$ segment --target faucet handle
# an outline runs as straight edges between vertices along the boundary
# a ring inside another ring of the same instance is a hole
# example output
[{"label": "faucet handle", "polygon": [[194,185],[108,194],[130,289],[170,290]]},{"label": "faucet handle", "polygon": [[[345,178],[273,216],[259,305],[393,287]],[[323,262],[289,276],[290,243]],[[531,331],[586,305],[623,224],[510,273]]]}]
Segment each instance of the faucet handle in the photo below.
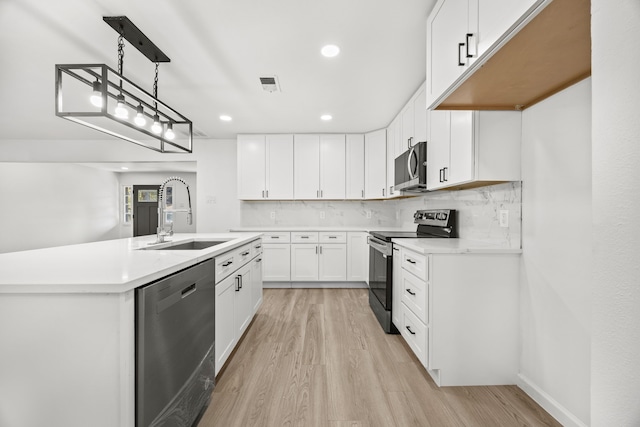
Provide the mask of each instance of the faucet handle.
[{"label": "faucet handle", "polygon": [[192,225],[193,223],[192,213],[189,209],[189,212],[187,214],[187,223],[188,225]]}]

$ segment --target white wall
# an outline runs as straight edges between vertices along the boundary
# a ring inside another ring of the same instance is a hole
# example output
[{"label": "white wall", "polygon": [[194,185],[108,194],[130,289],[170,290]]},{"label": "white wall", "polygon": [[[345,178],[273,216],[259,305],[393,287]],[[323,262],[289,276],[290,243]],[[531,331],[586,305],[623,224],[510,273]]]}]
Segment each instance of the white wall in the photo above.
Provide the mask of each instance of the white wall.
[{"label": "white wall", "polygon": [[521,386],[565,425],[589,425],[590,415],[590,296],[592,254],[591,221],[591,80],[587,79],[524,111],[523,117],[522,168],[523,250],[521,272]]},{"label": "white wall", "polygon": [[69,164],[43,163],[0,163],[0,197],[2,201],[0,212],[0,223],[2,227],[0,242],[0,253],[119,238],[119,212],[118,208],[119,192],[117,173],[96,170],[85,166]]},{"label": "white wall", "polygon": [[615,426],[620,427],[640,425],[640,188],[640,116],[638,105],[640,86],[638,80],[640,40],[640,2],[636,0],[592,0],[593,138],[593,219],[594,261],[593,267],[592,356],[591,374],[592,378],[591,420],[594,427]]}]

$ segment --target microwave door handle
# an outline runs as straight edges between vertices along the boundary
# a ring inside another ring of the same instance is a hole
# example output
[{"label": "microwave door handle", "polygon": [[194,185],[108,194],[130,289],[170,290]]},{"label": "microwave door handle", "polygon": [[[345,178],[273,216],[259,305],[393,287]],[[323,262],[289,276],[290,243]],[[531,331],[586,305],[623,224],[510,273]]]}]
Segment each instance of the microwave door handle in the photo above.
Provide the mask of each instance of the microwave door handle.
[{"label": "microwave door handle", "polygon": [[412,180],[416,178],[417,173],[414,173],[411,166],[411,161],[412,157],[416,156],[416,166],[417,168],[418,159],[417,161],[417,156],[415,153],[415,147],[416,146],[412,147],[409,153],[407,160],[407,168],[410,180]]}]

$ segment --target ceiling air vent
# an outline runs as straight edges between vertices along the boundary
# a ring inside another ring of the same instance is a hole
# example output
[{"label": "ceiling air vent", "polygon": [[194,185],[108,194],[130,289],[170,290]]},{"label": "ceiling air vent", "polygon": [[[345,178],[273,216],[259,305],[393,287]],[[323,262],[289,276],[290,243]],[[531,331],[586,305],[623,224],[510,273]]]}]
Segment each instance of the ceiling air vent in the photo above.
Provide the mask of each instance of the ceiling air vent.
[{"label": "ceiling air vent", "polygon": [[279,84],[277,78],[277,76],[273,76],[269,77],[259,77],[263,90],[269,92],[279,92],[280,90]]}]

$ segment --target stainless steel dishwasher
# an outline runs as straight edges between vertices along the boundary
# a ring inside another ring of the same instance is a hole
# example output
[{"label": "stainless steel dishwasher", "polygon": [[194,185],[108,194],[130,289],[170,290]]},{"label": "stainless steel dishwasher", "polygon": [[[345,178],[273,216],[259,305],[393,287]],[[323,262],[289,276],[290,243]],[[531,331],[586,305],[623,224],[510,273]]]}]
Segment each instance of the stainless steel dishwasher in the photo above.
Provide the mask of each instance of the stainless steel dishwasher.
[{"label": "stainless steel dishwasher", "polygon": [[214,365],[215,359],[214,343],[215,333],[215,291],[214,260],[208,260],[137,289],[135,294],[136,300],[136,426],[191,427],[208,403],[214,385],[215,373]]}]

